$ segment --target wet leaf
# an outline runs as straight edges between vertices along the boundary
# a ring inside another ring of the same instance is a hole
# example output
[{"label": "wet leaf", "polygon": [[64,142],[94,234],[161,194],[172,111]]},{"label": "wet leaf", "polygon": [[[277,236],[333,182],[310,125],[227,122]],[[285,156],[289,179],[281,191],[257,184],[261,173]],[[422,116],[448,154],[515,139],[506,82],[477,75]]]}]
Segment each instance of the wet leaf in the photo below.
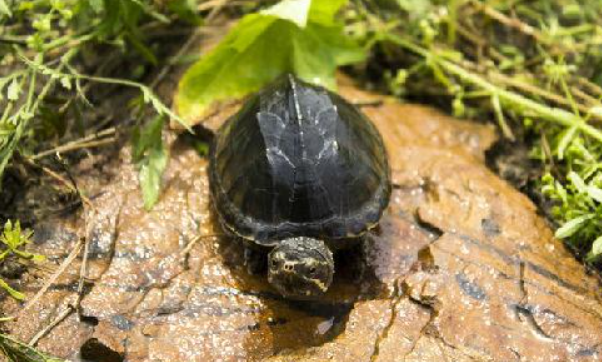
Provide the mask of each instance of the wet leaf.
[{"label": "wet leaf", "polygon": [[[177,95],[175,99],[176,109],[183,118],[189,121],[200,119],[215,102],[233,98],[239,98],[260,88],[280,75],[291,71],[304,80],[334,88],[334,73],[338,66],[361,61],[365,56],[364,50],[344,34],[342,25],[334,21],[334,15],[346,1],[339,0],[335,1],[317,0],[310,1],[286,0],[262,12],[246,15],[222,41],[214,50],[190,67],[180,81]],[[305,28],[298,26],[306,20]]]}]

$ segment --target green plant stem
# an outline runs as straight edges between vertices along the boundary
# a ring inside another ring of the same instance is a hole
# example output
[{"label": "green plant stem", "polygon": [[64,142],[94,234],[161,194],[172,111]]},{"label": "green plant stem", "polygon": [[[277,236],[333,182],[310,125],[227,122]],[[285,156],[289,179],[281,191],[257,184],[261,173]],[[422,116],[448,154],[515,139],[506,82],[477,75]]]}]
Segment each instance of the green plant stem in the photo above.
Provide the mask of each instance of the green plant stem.
[{"label": "green plant stem", "polygon": [[[151,88],[141,83],[124,79],[102,77],[77,74],[61,74],[71,78],[88,80],[99,83],[116,84],[137,88],[144,94],[158,101],[157,97],[154,93]],[[178,122],[188,130],[192,132],[192,130],[185,120],[184,120],[161,102],[153,102],[153,106],[159,111],[167,115]]]},{"label": "green plant stem", "polygon": [[162,103],[154,93],[151,88],[141,83],[125,79],[115,78],[110,78],[97,76],[93,76],[77,73],[63,73],[62,70],[64,66],[68,64],[68,60],[63,61],[59,69],[50,69],[43,65],[37,64],[26,57],[22,54],[19,54],[21,59],[31,67],[34,68],[47,69],[50,74],[55,77],[64,77],[76,80],[86,80],[98,83],[114,84],[137,88],[142,92],[145,97],[148,97],[154,108],[160,113],[165,114],[179,122],[188,130],[192,132],[192,130],[188,124],[183,119]]},{"label": "green plant stem", "polygon": [[587,135],[602,143],[602,131],[586,123],[583,118],[559,108],[550,107],[536,102],[519,94],[500,88],[496,86],[477,74],[472,73],[449,61],[436,56],[428,50],[412,42],[394,34],[387,34],[384,38],[392,43],[403,47],[427,59],[434,64],[457,76],[464,81],[496,95],[501,103],[512,107],[518,110],[523,114],[525,109],[533,112],[543,119],[568,127],[575,127]]}]

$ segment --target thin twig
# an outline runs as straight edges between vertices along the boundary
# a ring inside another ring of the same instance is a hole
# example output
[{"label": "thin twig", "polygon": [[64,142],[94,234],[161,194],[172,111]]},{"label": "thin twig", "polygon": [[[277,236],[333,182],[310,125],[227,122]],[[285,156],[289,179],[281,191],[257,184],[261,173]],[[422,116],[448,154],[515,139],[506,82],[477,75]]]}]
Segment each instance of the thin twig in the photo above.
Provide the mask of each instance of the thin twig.
[{"label": "thin twig", "polygon": [[34,347],[39,341],[42,338],[55,327],[76,310],[72,305],[68,305],[66,309],[65,309],[49,324],[45,328],[41,330],[32,337],[28,343],[29,346]]},{"label": "thin twig", "polygon": [[227,4],[229,0],[216,0],[216,4],[210,12],[206,18],[206,23],[211,23],[217,16],[222,9]]},{"label": "thin twig", "polygon": [[[573,94],[589,104],[589,106],[587,107],[583,107],[589,110],[589,107],[600,104],[600,100],[595,98],[588,94],[584,92],[579,88],[575,86],[571,86],[570,89]],[[585,110],[579,109],[583,112],[587,112]],[[602,114],[597,117],[602,118]]]},{"label": "thin twig", "polygon": [[71,263],[75,260],[79,253],[83,244],[83,240],[81,237],[76,244],[67,258],[63,262],[54,274],[45,282],[43,286],[36,294],[33,298],[29,300],[25,306],[18,312],[16,317],[17,319],[20,317],[35,304],[37,303],[39,299],[43,296],[51,285],[61,276]]},{"label": "thin twig", "polygon": [[43,151],[37,154],[30,157],[30,159],[34,161],[44,157],[58,153],[63,153],[83,148],[90,147],[96,147],[102,145],[109,144],[115,140],[114,136],[107,139],[98,140],[106,136],[114,135],[116,131],[114,127],[113,127],[102,131],[82,138],[78,140],[72,141],[62,145],[49,150]]},{"label": "thin twig", "polygon": [[223,234],[208,234],[204,235],[198,235],[192,240],[181,250],[180,254],[183,256],[187,255],[194,246],[199,241],[203,239],[208,238],[218,237],[222,235]]},{"label": "thin twig", "polygon": [[471,0],[471,2],[474,6],[482,11],[487,15],[493,19],[511,28],[513,28],[527,35],[531,36],[537,40],[542,42],[546,42],[547,40],[537,29],[523,22],[519,19],[515,18],[511,18],[491,7],[485,4],[475,0]]},{"label": "thin twig", "polygon": [[601,97],[602,97],[602,87],[601,87],[594,83],[589,80],[582,77],[577,77],[576,80],[578,83],[584,87],[588,88],[591,92],[596,94],[596,96]]},{"label": "thin twig", "polygon": [[162,68],[152,81],[149,86],[150,89],[154,89],[164,78],[166,76],[176,60],[180,58],[186,53],[199,37],[200,33],[199,31],[194,31],[187,40],[180,48],[176,54],[170,58],[166,65]]},{"label": "thin twig", "polygon": [[66,179],[57,173],[50,169],[42,165],[37,164],[36,162],[29,158],[24,158],[24,161],[31,166],[41,169],[44,172],[64,185],[72,191],[78,193],[84,203],[90,206],[92,204],[89,198],[79,192],[79,190]]},{"label": "thin twig", "polygon": [[[72,313],[78,309],[84,294],[84,282],[86,278],[89,248],[93,228],[95,224],[94,222],[96,215],[96,209],[92,206],[92,217],[91,215],[92,222],[86,222],[86,228],[84,238],[84,250],[81,263],[78,283],[77,296],[74,302],[67,305],[67,306],[53,321],[35,335],[28,343],[31,346],[35,346],[40,339],[42,338]],[[78,252],[72,252],[73,255],[77,256]],[[41,295],[42,289],[37,293]],[[81,249],[81,242],[79,246]]]},{"label": "thin twig", "polygon": [[225,7],[226,6],[231,7],[248,5],[250,1],[230,1],[226,4],[222,4],[223,0],[210,0],[212,1],[207,1],[202,3],[197,6],[197,10],[200,11],[204,11],[211,10],[217,7],[217,6],[221,6]]}]

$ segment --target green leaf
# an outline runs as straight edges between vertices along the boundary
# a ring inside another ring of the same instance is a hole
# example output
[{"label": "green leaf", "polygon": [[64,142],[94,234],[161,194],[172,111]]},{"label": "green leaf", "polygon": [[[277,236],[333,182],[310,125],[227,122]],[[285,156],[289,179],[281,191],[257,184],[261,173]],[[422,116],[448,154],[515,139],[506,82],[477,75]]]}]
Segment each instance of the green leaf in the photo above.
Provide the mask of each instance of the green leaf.
[{"label": "green leaf", "polygon": [[142,192],[145,208],[149,211],[159,199],[161,184],[161,177],[167,165],[168,159],[168,153],[163,144],[161,134],[165,118],[164,116],[160,115],[152,120],[143,130],[135,129],[132,136],[132,154],[133,160],[137,163],[139,170],[139,182]]},{"label": "green leaf", "polygon": [[7,283],[1,278],[0,279],[0,288],[4,289],[5,290],[14,298],[18,300],[23,300],[27,297],[24,294],[14,289]]},{"label": "green leaf", "polygon": [[585,183],[581,177],[575,172],[574,171],[570,171],[567,176],[567,177],[572,183],[579,193],[586,193],[587,191],[587,187]]},{"label": "green leaf", "polygon": [[301,28],[305,28],[308,18],[311,4],[311,0],[284,0],[279,3],[261,12],[264,15],[272,15],[284,20],[288,20],[294,23]]},{"label": "green leaf", "polygon": [[562,160],[564,157],[565,151],[572,141],[574,137],[578,130],[577,126],[574,126],[569,128],[561,133],[562,136],[558,144],[556,151],[559,160]]},{"label": "green leaf", "polygon": [[72,86],[71,87],[71,82],[69,77],[64,77],[64,76],[60,78],[60,83],[65,89],[70,90],[71,90]]},{"label": "green leaf", "polygon": [[602,189],[592,185],[588,185],[590,186],[587,186],[587,194],[594,200],[600,203],[602,203]]},{"label": "green leaf", "polygon": [[593,256],[594,258],[602,254],[602,236],[598,236],[600,237],[596,238],[592,245],[592,248],[590,253],[592,258]]},{"label": "green leaf", "polygon": [[35,262],[42,262],[46,260],[46,258],[44,255],[36,254],[30,252],[19,250],[13,250],[14,253],[20,257],[24,259],[31,260]]},{"label": "green leaf", "polygon": [[196,13],[197,0],[172,0],[167,2],[167,6],[168,10],[174,13],[181,19],[193,25],[199,26],[203,23],[203,19]]},{"label": "green leaf", "polygon": [[8,16],[8,17],[12,17],[12,13],[10,9],[6,3],[5,0],[0,0],[0,14],[4,14]]},{"label": "green leaf", "polygon": [[132,134],[132,147],[133,145],[132,153],[133,161],[136,163],[142,162],[146,152],[154,147],[156,147],[157,143],[162,143],[161,135],[164,119],[161,115],[156,117],[150,121],[144,129],[140,130],[140,128],[135,128]]},{"label": "green leaf", "polygon": [[131,44],[140,54],[146,60],[153,65],[157,65],[158,61],[152,50],[145,45],[140,39],[131,32],[128,32],[124,35]]},{"label": "green leaf", "polygon": [[94,11],[95,13],[100,14],[103,10],[104,12],[104,1],[102,0],[88,0],[88,2],[90,6]]},{"label": "green leaf", "polygon": [[602,106],[595,106],[591,108],[590,109],[588,113],[594,115],[599,116],[597,117],[602,117]]},{"label": "green leaf", "polygon": [[[3,91],[4,93],[4,88],[6,85],[11,79],[10,77],[2,77],[4,78],[0,78],[0,100],[1,102],[4,98]],[[3,0],[0,0],[1,1]]]},{"label": "green leaf", "polygon": [[334,20],[336,14],[347,2],[347,0],[313,0],[311,6],[309,16],[312,22],[319,23],[323,25],[334,25],[336,24]]},{"label": "green leaf", "polygon": [[431,9],[434,4],[429,0],[397,0],[397,3],[400,8],[405,11],[409,14],[410,19],[414,20],[419,19],[423,19]]},{"label": "green leaf", "polygon": [[18,80],[19,79],[13,79],[13,80],[10,84],[7,90],[7,97],[9,100],[14,101],[18,99],[21,92],[21,86]]},{"label": "green leaf", "polygon": [[292,72],[306,81],[331,87],[335,85],[335,71],[338,66],[362,61],[365,57],[365,51],[344,34],[342,25],[335,22],[334,15],[346,1],[313,0],[311,6],[305,28],[297,25],[303,21],[301,14],[293,19],[290,14],[291,8],[303,9],[305,2],[286,0],[263,12],[246,15],[226,36],[216,48],[189,68],[180,81],[175,103],[178,113],[189,122],[200,120],[217,102],[235,98],[240,98],[259,89],[264,85],[285,73]]},{"label": "green leaf", "polygon": [[590,214],[584,215],[570,220],[557,229],[555,233],[555,237],[561,239],[567,238],[575,234],[585,222],[593,218],[595,216]]},{"label": "green leaf", "polygon": [[156,148],[151,149],[145,161],[141,166],[139,174],[139,180],[143,195],[145,210],[151,210],[158,200],[160,195],[161,179],[163,172],[167,165],[167,152],[163,146]]}]

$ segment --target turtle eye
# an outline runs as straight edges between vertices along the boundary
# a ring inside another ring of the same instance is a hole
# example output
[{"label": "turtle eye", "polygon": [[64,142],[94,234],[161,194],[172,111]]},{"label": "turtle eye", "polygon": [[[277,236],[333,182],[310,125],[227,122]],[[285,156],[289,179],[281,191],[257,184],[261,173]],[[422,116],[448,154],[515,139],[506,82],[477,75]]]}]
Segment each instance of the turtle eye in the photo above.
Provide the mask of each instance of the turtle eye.
[{"label": "turtle eye", "polygon": [[309,269],[309,273],[311,276],[315,275],[315,274],[317,271],[316,267],[314,266],[313,266]]},{"label": "turtle eye", "polygon": [[271,266],[274,270],[275,269],[278,267],[278,261],[276,260],[271,260]]}]

